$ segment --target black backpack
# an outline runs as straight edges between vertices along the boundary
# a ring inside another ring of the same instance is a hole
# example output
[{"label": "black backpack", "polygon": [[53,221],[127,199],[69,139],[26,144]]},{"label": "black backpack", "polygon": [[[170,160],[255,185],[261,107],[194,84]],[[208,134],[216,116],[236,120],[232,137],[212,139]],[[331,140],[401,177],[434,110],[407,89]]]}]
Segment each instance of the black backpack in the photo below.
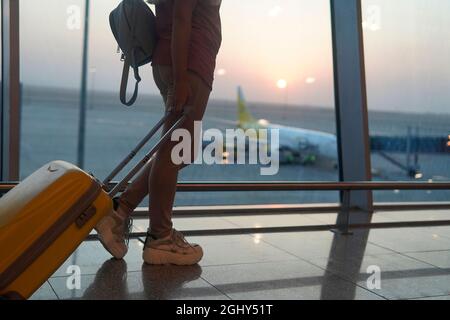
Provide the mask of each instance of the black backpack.
[{"label": "black backpack", "polygon": [[[134,104],[137,98],[139,83],[141,80],[138,68],[151,62],[154,49],[157,41],[156,30],[156,21],[155,16],[152,11],[143,0],[123,0],[111,13],[109,19],[112,31],[122,53],[121,60],[124,61],[124,65],[120,90],[120,99],[123,104],[127,106]],[[129,71],[130,67],[133,68],[136,81],[134,93],[129,101],[126,100],[126,95]]]}]

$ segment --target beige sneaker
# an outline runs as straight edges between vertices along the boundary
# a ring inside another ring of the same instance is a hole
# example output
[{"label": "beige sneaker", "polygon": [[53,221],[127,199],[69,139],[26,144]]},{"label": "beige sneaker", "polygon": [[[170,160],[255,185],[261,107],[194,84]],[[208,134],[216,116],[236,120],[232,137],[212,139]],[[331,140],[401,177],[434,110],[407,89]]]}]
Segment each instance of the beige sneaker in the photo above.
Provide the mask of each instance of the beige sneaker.
[{"label": "beige sneaker", "polygon": [[99,222],[95,228],[98,234],[99,239],[104,248],[116,259],[122,259],[127,254],[128,250],[128,235],[130,231],[131,227],[131,219],[125,219],[123,214],[119,214],[115,209],[111,213],[106,216]]},{"label": "beige sneaker", "polygon": [[156,239],[150,234],[148,234],[145,245],[143,255],[143,259],[147,264],[154,265],[163,265],[167,264],[180,265],[193,265],[198,263],[203,257],[203,249],[197,244],[192,244],[188,243],[182,234],[174,228],[168,237],[160,239]]}]

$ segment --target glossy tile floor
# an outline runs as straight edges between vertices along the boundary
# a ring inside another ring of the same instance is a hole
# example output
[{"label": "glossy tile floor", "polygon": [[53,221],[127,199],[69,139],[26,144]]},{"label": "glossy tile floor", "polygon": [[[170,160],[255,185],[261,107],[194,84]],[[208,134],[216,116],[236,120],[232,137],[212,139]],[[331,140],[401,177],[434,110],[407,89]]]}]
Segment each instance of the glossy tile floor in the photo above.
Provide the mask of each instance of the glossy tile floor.
[{"label": "glossy tile floor", "polygon": [[[199,265],[188,267],[164,266],[146,266],[141,261],[142,241],[130,240],[130,250],[124,261],[113,261],[98,242],[85,242],[47,282],[31,299],[350,299],[450,299],[450,227],[387,229],[366,231],[358,230],[351,236],[337,235],[331,232],[316,232],[231,236],[197,237],[188,239],[204,245],[205,257]],[[175,226],[180,230],[290,225],[309,225],[334,223],[336,214],[320,215],[288,215],[244,217],[176,219]],[[450,220],[450,211],[421,211],[417,212],[385,212],[374,215],[373,222],[424,220]],[[135,221],[134,230],[146,230],[147,221]],[[79,284],[71,274],[78,269],[81,274]],[[380,279],[378,287],[376,279]]]}]

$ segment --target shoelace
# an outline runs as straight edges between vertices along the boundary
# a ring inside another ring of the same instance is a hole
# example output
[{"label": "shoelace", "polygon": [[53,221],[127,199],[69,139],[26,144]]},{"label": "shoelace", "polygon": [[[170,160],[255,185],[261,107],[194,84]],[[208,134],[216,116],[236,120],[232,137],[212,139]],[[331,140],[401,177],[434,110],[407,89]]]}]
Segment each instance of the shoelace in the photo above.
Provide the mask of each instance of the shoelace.
[{"label": "shoelace", "polygon": [[125,242],[126,246],[130,245],[129,244],[130,236],[133,224],[133,219],[130,217],[123,221],[119,220],[119,218],[115,218],[116,224],[117,224],[113,229],[113,233],[115,236],[117,241],[124,242]]},{"label": "shoelace", "polygon": [[129,246],[130,236],[130,235],[132,231],[133,223],[133,219],[130,217],[128,217],[124,223],[124,239],[127,246],[127,247]]},{"label": "shoelace", "polygon": [[[118,240],[121,241],[125,242],[126,246],[128,247],[129,245],[130,235],[132,231],[133,221],[133,220],[130,215],[125,221],[121,221],[121,220],[118,221],[116,217],[114,219],[118,225],[113,232],[114,232]],[[118,209],[120,204],[119,201],[120,197],[115,197],[113,200],[114,205],[114,209],[116,210]],[[123,225],[123,229],[119,227]]]},{"label": "shoelace", "polygon": [[[181,241],[181,243],[186,245],[189,247],[193,248],[193,247],[185,238],[183,234],[175,229],[173,229],[173,233],[172,237],[173,241],[174,241],[178,243]],[[144,249],[146,248],[149,240],[150,239],[156,240],[156,239],[150,232],[148,229],[147,234],[144,244]]]},{"label": "shoelace", "polygon": [[175,240],[181,240],[182,243],[187,245],[188,246],[193,248],[193,247],[185,238],[183,234],[175,229],[173,231]]}]

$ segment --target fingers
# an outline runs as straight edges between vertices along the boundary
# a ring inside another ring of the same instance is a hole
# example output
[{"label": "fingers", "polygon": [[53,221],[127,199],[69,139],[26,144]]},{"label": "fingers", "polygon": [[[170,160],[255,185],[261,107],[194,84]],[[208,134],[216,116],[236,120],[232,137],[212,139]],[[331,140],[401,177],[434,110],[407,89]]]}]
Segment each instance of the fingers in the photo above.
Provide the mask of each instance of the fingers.
[{"label": "fingers", "polygon": [[184,106],[189,103],[188,102],[191,95],[191,91],[188,83],[184,84],[176,85],[175,88],[174,97],[173,108],[176,113],[180,113],[183,112]]},{"label": "fingers", "polygon": [[177,100],[174,107],[176,113],[181,113],[183,110],[183,108],[186,102],[187,102],[187,98],[184,102],[183,100],[185,99],[181,100]]}]

